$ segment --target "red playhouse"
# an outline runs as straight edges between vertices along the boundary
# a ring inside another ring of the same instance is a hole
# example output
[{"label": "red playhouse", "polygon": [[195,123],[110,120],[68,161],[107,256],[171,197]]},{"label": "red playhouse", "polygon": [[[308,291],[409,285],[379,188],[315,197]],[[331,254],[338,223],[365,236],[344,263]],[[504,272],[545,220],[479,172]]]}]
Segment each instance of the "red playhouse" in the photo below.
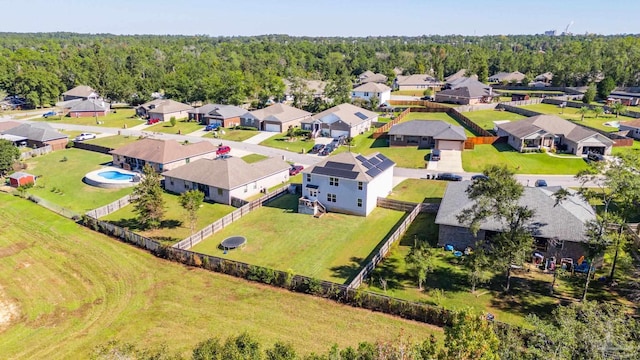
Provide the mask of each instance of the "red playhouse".
[{"label": "red playhouse", "polygon": [[15,187],[23,186],[36,183],[35,182],[35,177],[34,175],[23,172],[15,172],[9,176],[10,184],[10,186]]}]

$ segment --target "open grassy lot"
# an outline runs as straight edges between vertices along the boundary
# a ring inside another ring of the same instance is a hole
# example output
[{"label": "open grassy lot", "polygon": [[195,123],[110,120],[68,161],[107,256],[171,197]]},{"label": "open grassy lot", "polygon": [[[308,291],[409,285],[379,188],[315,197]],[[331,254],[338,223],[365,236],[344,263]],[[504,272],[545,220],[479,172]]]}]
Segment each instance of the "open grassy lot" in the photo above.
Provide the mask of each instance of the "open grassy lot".
[{"label": "open grassy lot", "polygon": [[407,179],[395,186],[388,198],[391,199],[418,203],[422,202],[433,203],[440,203],[446,189],[447,182],[445,181],[418,179]]},{"label": "open grassy lot", "polygon": [[469,137],[477,136],[471,130],[467,128],[464,124],[460,123],[446,113],[442,112],[426,113],[411,112],[403,120],[403,122],[413,120],[441,120],[450,124],[460,126],[465,129],[465,134]]},{"label": "open grassy lot", "polygon": [[93,139],[85,141],[87,143],[112,148],[114,149],[119,147],[136,141],[140,139],[139,137],[135,136],[114,135],[106,137]]},{"label": "open grassy lot", "polygon": [[242,158],[245,162],[250,163],[254,163],[268,158],[269,157],[264,155],[258,154],[251,154],[247,155],[242,157]]},{"label": "open grassy lot", "polygon": [[617,128],[603,125],[605,122],[620,121],[630,121],[635,119],[633,118],[620,115],[617,119],[614,114],[604,114],[596,118],[594,114],[591,112],[585,116],[583,121],[581,121],[581,116],[578,112],[579,108],[572,108],[568,107],[563,109],[556,105],[548,104],[537,104],[531,105],[522,106],[522,108],[545,114],[551,114],[556,115],[567,120],[573,121],[577,124],[583,125],[609,132],[614,132],[619,130]]},{"label": "open grassy lot", "polygon": [[105,116],[99,116],[98,120],[101,124],[96,124],[96,120],[95,117],[83,117],[75,118],[64,116],[56,116],[45,118],[40,117],[32,120],[54,123],[58,123],[93,126],[99,126],[113,128],[124,128],[125,124],[127,128],[129,128],[146,123],[135,115],[135,110],[131,109],[119,109],[115,111],[112,111]]},{"label": "open grassy lot", "polygon": [[558,174],[573,175],[587,167],[587,164],[584,159],[571,157],[555,157],[545,153],[535,153],[523,154],[516,151],[507,144],[496,144],[492,145],[476,145],[473,150],[466,150],[462,152],[462,161],[464,170],[468,172],[481,172],[488,164],[500,164],[507,165],[511,170],[521,174]]},{"label": "open grassy lot", "polygon": [[195,131],[204,129],[205,126],[196,121],[188,121],[185,119],[181,120],[177,120],[175,126],[171,125],[170,121],[161,122],[153,125],[146,128],[145,131],[154,132],[166,133],[171,134],[181,134],[185,135]]},{"label": "open grassy lot", "polygon": [[291,151],[296,153],[300,153],[304,150],[305,153],[308,153],[315,143],[315,140],[309,140],[304,137],[295,138],[292,142],[288,136],[284,133],[276,133],[275,135],[261,142],[260,145]]},{"label": "open grassy lot", "polygon": [[133,188],[117,189],[105,189],[87,185],[82,181],[86,173],[101,168],[102,164],[112,161],[112,156],[72,148],[53,152],[27,160],[27,167],[26,171],[38,176],[36,186],[28,190],[28,192],[59,206],[78,213],[84,213],[90,210],[110,203],[130,193]]},{"label": "open grassy lot", "polygon": [[[101,219],[129,229],[144,236],[158,240],[171,245],[191,235],[189,221],[186,213],[179,203],[179,195],[164,193],[163,198],[165,202],[165,214],[160,228],[152,230],[148,230],[142,229],[136,218],[137,214],[134,211],[133,205],[129,205],[113,213],[106,216]],[[195,229],[198,231],[208,225],[234,211],[234,207],[222,204],[204,202],[202,206],[198,211],[198,220]]]},{"label": "open grassy lot", "polygon": [[486,130],[493,130],[494,126],[493,121],[506,120],[514,121],[519,120],[525,118],[524,116],[517,114],[505,111],[487,110],[481,110],[477,111],[465,112],[462,114],[468,117],[468,118],[481,127]]},{"label": "open grassy lot", "polygon": [[[378,208],[366,217],[329,213],[319,218],[297,213],[298,197],[294,195],[283,195],[260,209],[254,211],[194,247],[193,251],[219,256],[248,263],[285,271],[291,270],[295,273],[320,279],[343,283],[356,274],[366,262],[367,257],[406,214],[402,212]],[[222,240],[233,235],[245,236],[248,242],[244,248],[231,251],[225,254],[218,247]]]},{"label": "open grassy lot", "polygon": [[[1,306],[0,358],[60,359],[89,358],[93,348],[113,340],[135,344],[140,347],[155,347],[165,344],[170,351],[190,356],[189,350],[199,342],[211,337],[225,337],[247,331],[265,345],[280,340],[292,344],[298,353],[325,352],[334,343],[341,347],[356,346],[361,341],[392,340],[402,331],[419,340],[426,339],[432,332],[441,337],[442,332],[436,328],[338,304],[322,299],[280,290],[162,260],[141,250],[89,230],[54,214],[28,201],[0,193],[0,257],[0,302]],[[9,322],[5,322],[5,314],[9,314]]]},{"label": "open grassy lot", "polygon": [[250,138],[258,134],[260,132],[256,130],[239,130],[223,128],[223,132],[221,131],[210,132],[203,136],[204,137],[213,138],[217,138],[223,140],[236,141],[241,142]]}]

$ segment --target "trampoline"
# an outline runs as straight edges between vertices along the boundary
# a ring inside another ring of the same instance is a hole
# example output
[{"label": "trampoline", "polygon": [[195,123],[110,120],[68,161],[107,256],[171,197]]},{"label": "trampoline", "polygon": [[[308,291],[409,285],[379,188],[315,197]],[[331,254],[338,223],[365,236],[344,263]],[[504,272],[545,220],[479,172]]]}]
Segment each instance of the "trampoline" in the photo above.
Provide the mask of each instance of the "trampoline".
[{"label": "trampoline", "polygon": [[233,236],[225,239],[221,242],[221,246],[225,251],[238,248],[246,244],[246,238],[242,236]]}]

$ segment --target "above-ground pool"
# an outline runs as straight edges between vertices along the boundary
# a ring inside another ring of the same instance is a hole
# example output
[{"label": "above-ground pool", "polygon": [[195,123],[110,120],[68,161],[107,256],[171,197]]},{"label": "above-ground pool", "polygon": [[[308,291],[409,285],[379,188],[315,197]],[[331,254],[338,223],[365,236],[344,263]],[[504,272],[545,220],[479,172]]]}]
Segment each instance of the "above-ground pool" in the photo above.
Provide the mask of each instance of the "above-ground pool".
[{"label": "above-ground pool", "polygon": [[99,169],[86,174],[83,181],[88,184],[93,186],[105,188],[118,188],[134,186],[138,184],[140,179],[140,175],[134,172],[129,171],[114,167],[104,167],[106,168]]}]

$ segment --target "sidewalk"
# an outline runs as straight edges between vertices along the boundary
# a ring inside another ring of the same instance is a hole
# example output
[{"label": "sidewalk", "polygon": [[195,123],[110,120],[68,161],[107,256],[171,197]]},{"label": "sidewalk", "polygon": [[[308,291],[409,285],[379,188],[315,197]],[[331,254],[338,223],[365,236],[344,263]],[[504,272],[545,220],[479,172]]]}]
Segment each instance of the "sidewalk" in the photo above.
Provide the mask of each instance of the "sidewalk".
[{"label": "sidewalk", "polygon": [[273,132],[261,131],[261,132],[254,136],[250,138],[243,141],[243,143],[254,144],[258,144],[267,139],[271,137],[276,135],[277,133]]}]

